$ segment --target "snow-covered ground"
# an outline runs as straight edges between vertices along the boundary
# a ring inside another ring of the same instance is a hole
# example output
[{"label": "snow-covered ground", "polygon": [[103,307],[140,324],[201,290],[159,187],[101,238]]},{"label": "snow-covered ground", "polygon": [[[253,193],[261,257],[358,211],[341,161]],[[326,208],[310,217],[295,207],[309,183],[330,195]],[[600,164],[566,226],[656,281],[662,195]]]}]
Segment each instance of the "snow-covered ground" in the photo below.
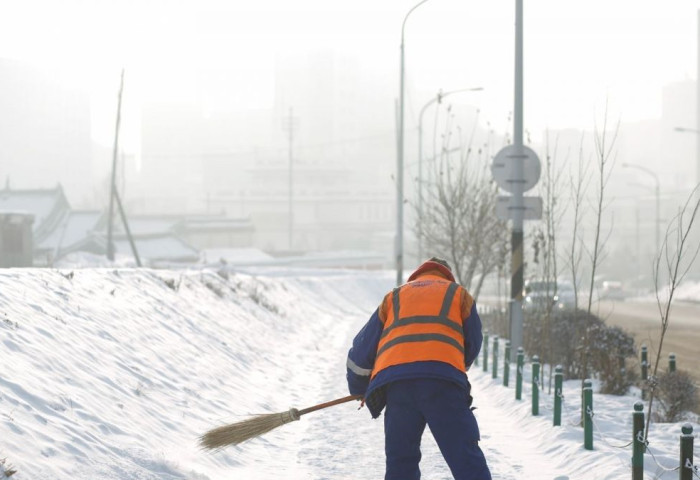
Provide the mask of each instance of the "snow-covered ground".
[{"label": "snow-covered ground", "polygon": [[[346,395],[345,360],[350,341],[393,282],[394,273],[386,272],[270,268],[236,272],[105,269],[9,269],[0,272],[0,472],[11,464],[17,471],[12,480],[71,479],[235,479],[244,480],[287,479],[377,479],[383,477],[383,424],[353,402],[310,414],[260,438],[214,453],[200,450],[197,437],[212,427],[245,419],[251,415],[305,407]],[[526,381],[522,401],[514,401],[514,390],[476,366],[470,373],[485,454],[496,479],[630,479],[631,447],[618,448],[631,442],[631,413],[636,397],[594,396],[595,450],[583,450],[583,430],[575,425],[580,407],[577,381],[566,382],[563,427],[551,427],[552,396],[543,394],[539,417],[530,415],[530,383]],[[680,424],[653,424],[650,436],[650,454],[645,457],[646,478],[678,479],[678,471],[664,472],[658,465],[671,469],[678,467]],[[425,433],[421,467],[425,480],[452,478],[431,436]]]}]

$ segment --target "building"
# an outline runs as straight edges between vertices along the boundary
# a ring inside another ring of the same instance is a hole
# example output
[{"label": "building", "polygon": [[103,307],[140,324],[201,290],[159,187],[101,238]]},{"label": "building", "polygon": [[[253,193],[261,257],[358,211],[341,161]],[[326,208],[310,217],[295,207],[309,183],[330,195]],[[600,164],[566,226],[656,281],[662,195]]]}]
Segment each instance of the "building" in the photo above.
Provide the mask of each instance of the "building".
[{"label": "building", "polygon": [[[106,257],[107,250],[107,231],[108,217],[105,211],[95,210],[72,210],[62,188],[59,184],[53,189],[18,190],[9,188],[0,190],[0,250],[3,254],[0,260],[0,266],[51,266],[68,255],[82,253]],[[174,215],[133,215],[128,218],[129,227],[139,258],[150,266],[195,263],[199,262],[199,251],[206,248],[237,248],[250,246],[254,232],[250,219],[234,219],[219,215],[198,216]],[[116,254],[122,256],[133,256],[132,248],[121,218],[115,209],[113,221],[113,239]]]},{"label": "building", "polygon": [[20,212],[0,212],[0,268],[17,267],[29,267],[33,266],[33,249],[32,226],[34,218],[32,214]]}]

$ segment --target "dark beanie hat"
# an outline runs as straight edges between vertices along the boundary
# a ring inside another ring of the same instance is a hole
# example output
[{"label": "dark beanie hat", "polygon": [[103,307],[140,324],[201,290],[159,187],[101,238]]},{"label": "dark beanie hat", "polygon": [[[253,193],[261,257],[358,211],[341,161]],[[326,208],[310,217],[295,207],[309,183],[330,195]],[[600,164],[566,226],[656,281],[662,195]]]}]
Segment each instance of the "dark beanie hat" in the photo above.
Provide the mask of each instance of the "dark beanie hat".
[{"label": "dark beanie hat", "polygon": [[421,274],[427,271],[432,270],[437,270],[444,274],[449,280],[454,282],[455,279],[452,273],[451,268],[447,261],[443,259],[436,257],[432,257],[423,263],[412,273],[408,279],[409,282],[414,280]]}]

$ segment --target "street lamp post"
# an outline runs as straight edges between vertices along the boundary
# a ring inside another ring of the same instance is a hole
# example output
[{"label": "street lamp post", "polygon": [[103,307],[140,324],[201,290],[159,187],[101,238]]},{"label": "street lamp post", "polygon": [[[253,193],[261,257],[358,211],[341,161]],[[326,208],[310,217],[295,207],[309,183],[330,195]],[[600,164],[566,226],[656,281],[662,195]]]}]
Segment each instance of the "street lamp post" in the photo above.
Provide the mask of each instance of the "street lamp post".
[{"label": "street lamp post", "polygon": [[395,252],[396,267],[397,273],[396,281],[397,285],[403,284],[403,179],[404,173],[403,171],[404,135],[404,35],[406,22],[411,13],[421,5],[429,0],[422,0],[411,8],[405,16],[402,25],[401,33],[400,56],[400,87],[399,110],[399,129],[397,151],[397,226]]},{"label": "street lamp post", "polygon": [[654,178],[655,182],[655,191],[656,213],[655,239],[656,249],[656,255],[660,255],[660,230],[659,232],[660,224],[660,183],[658,175],[651,170],[645,167],[633,164],[624,163],[621,165],[625,168],[634,168],[644,172],[650,175]]},{"label": "street lamp post", "polygon": [[428,107],[436,103],[440,104],[445,97],[457,93],[463,92],[482,91],[483,87],[476,87],[472,88],[467,88],[443,92],[441,90],[421,108],[419,115],[418,134],[418,154],[419,156],[418,163],[418,222],[419,226],[418,231],[418,262],[423,260],[422,242],[423,230],[423,184],[422,165],[423,161],[422,128],[422,122],[423,116]]}]

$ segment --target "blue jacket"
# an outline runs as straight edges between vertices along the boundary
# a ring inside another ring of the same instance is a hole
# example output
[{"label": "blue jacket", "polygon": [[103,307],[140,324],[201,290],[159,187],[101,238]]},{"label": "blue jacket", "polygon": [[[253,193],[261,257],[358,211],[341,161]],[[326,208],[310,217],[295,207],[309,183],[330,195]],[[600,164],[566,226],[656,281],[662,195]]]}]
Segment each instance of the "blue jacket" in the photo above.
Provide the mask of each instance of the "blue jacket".
[{"label": "blue jacket", "polygon": [[[386,403],[384,392],[384,387],[393,381],[417,378],[431,378],[442,379],[454,382],[466,389],[468,395],[471,388],[465,372],[461,372],[456,368],[446,363],[434,361],[423,361],[391,366],[381,371],[370,381],[371,372],[374,366],[378,345],[383,329],[383,323],[379,319],[379,307],[355,337],[348,353],[347,364],[347,378],[350,395],[363,395],[366,404],[373,418],[378,418]],[[482,325],[474,302],[469,314],[463,321],[465,345],[465,365],[469,368],[479,353],[482,343]]]}]

